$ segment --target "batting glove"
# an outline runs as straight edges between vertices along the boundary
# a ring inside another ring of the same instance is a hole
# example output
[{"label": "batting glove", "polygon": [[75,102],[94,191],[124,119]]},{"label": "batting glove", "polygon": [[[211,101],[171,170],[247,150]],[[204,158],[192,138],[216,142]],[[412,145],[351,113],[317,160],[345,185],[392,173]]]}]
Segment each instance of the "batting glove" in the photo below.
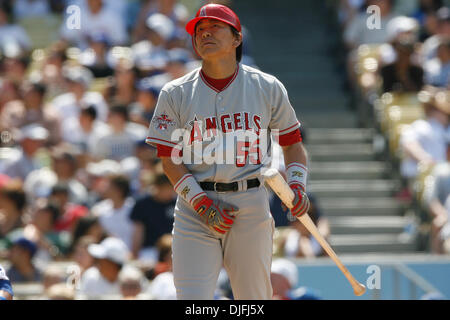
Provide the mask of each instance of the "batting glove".
[{"label": "batting glove", "polygon": [[294,192],[295,198],[294,196],[293,205],[291,212],[292,216],[296,218],[300,217],[304,214],[308,212],[310,207],[310,202],[305,191],[301,185],[297,184],[293,184],[292,183],[291,188]]},{"label": "batting glove", "polygon": [[229,230],[234,222],[235,217],[229,214],[230,213],[237,211],[236,207],[222,203],[218,201],[214,202],[213,200],[206,196],[204,196],[195,206],[194,208],[203,222],[209,227],[218,232],[224,234]]}]

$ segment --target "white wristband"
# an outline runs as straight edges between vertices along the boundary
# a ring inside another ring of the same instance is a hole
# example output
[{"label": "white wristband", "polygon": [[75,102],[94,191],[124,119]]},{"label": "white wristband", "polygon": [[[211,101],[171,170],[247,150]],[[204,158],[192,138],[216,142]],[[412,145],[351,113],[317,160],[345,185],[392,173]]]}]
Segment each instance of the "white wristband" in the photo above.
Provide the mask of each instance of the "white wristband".
[{"label": "white wristband", "polygon": [[180,197],[181,197],[186,201],[192,205],[195,200],[206,194],[195,179],[192,174],[186,174],[175,184],[174,189]]},{"label": "white wristband", "polygon": [[287,177],[287,181],[289,185],[295,184],[299,184],[304,188],[302,189],[306,190],[307,176],[307,170],[306,166],[300,163],[294,162],[288,165],[286,172]]}]

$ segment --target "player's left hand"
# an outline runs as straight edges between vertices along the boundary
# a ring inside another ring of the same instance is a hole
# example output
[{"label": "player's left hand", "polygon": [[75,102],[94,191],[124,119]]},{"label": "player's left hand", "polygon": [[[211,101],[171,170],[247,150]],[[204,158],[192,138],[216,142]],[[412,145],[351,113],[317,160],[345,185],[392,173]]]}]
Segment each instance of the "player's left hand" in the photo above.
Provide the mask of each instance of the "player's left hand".
[{"label": "player's left hand", "polygon": [[195,210],[199,215],[202,221],[208,226],[212,229],[224,235],[231,227],[234,222],[233,212],[237,211],[237,208],[219,201],[214,201],[205,195],[194,207]]},{"label": "player's left hand", "polygon": [[297,218],[308,212],[310,207],[310,202],[306,193],[302,186],[298,184],[294,184],[290,186],[295,195],[293,202],[293,206],[291,210],[290,209],[292,216],[293,216]]}]

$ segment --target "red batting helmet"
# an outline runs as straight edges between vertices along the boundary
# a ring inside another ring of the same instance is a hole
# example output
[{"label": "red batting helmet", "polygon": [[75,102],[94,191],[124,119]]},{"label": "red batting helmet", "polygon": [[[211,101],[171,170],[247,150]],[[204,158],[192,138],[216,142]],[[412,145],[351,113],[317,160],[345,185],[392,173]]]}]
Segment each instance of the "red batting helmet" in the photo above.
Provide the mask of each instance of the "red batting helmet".
[{"label": "red batting helmet", "polygon": [[198,11],[195,18],[189,21],[186,26],[186,31],[192,36],[195,31],[195,27],[198,21],[202,20],[207,18],[214,19],[221,21],[233,27],[238,31],[241,32],[241,25],[238,16],[229,8],[223,5],[217,4],[208,4],[201,7]]}]

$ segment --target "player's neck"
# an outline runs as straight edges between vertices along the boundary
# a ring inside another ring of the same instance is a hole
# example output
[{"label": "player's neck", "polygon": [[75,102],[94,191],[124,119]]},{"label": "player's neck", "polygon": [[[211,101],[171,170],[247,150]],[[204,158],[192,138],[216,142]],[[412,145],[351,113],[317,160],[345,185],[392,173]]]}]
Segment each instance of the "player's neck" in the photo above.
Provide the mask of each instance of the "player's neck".
[{"label": "player's neck", "polygon": [[237,63],[236,59],[227,59],[225,60],[217,60],[211,61],[207,60],[203,60],[202,66],[202,70],[204,74],[209,77],[215,79],[223,79],[227,78],[231,76],[235,73],[237,67]]}]

